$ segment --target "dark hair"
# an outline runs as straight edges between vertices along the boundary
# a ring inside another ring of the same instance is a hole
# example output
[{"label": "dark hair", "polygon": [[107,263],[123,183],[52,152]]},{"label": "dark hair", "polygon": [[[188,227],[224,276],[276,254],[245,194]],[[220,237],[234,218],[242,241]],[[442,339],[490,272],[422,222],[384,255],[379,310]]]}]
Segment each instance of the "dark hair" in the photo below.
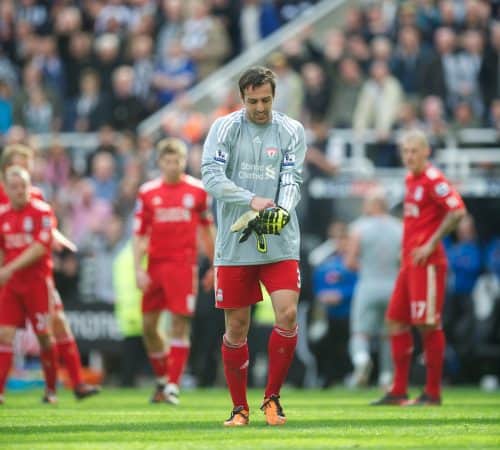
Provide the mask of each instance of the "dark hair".
[{"label": "dark hair", "polygon": [[256,66],[248,69],[242,74],[240,78],[238,83],[241,96],[244,97],[244,92],[247,87],[251,86],[252,88],[259,87],[267,83],[269,83],[271,86],[273,96],[274,96],[276,87],[276,76],[274,72],[267,68],[262,66]]}]

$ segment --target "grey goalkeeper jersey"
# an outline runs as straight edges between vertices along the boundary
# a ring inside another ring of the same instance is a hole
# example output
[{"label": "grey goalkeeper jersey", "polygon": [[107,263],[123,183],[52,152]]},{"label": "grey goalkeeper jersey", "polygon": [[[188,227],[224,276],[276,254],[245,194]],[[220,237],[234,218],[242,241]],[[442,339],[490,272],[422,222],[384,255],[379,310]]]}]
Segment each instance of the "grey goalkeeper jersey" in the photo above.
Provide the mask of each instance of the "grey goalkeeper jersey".
[{"label": "grey goalkeeper jersey", "polygon": [[[211,127],[204,145],[202,161],[202,180],[206,189],[217,201],[217,232],[214,265],[252,265],[269,263],[287,259],[299,259],[300,231],[295,209],[300,197],[300,186],[302,182],[302,170],[306,149],[304,128],[300,123],[281,113],[273,111],[271,122],[265,125],[257,125],[247,120],[245,108],[216,120]],[[290,213],[291,219],[279,236],[267,235],[267,253],[260,253],[256,247],[256,240],[253,235],[244,243],[237,243],[241,233],[232,233],[229,228],[242,214],[250,210],[250,202],[254,196],[270,198]]]}]

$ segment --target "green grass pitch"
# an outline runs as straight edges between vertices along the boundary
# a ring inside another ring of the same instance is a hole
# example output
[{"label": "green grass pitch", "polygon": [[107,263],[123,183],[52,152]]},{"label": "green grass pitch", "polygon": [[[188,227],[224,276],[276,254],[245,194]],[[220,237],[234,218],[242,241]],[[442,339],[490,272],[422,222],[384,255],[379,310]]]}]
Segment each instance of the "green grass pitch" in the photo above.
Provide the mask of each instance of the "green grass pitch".
[{"label": "green grass pitch", "polygon": [[60,392],[58,405],[41,405],[40,400],[41,392],[8,393],[6,405],[0,406],[0,449],[94,450],[211,449],[353,449],[402,449],[500,449],[500,392],[485,393],[475,389],[447,388],[444,393],[444,405],[440,407],[369,407],[368,403],[381,394],[376,390],[354,392],[335,388],[323,391],[285,389],[282,393],[282,403],[288,418],[287,426],[276,428],[266,426],[259,405],[263,390],[252,390],[249,396],[252,410],[250,426],[236,429],[224,429],[221,424],[231,411],[227,392],[222,389],[186,391],[182,395],[182,404],[177,407],[164,404],[152,405],[147,403],[151,390],[106,389],[97,397],[81,402],[75,401],[69,392]]}]

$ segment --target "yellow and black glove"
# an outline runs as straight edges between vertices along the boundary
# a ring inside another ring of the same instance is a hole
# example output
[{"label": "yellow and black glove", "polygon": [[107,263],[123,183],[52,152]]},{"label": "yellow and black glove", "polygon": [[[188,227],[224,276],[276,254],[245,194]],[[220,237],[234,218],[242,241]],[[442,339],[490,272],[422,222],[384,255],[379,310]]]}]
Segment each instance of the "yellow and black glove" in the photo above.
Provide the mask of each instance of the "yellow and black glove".
[{"label": "yellow and black glove", "polygon": [[290,218],[289,213],[284,209],[280,207],[271,207],[259,212],[253,211],[248,211],[236,220],[231,227],[231,231],[235,232],[243,230],[239,239],[239,243],[245,242],[253,232],[257,241],[257,248],[260,253],[267,253],[267,243],[264,235],[268,234],[279,235],[284,226],[289,222]]},{"label": "yellow and black glove", "polygon": [[278,206],[276,207],[267,208],[259,213],[258,219],[260,231],[263,234],[268,234],[279,235],[282,229],[287,225],[290,220],[290,216],[288,212],[283,208]]}]

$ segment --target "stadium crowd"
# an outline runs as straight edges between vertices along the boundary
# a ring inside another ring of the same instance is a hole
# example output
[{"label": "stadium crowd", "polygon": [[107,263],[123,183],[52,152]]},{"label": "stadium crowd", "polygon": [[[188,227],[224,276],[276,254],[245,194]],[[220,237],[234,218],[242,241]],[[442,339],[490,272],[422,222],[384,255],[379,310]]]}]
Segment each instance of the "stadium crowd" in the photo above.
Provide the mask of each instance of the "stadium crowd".
[{"label": "stadium crowd", "polygon": [[[189,144],[188,173],[200,178],[201,145],[213,120],[242,106],[234,91],[221,95],[220,105],[208,115],[197,111],[184,93],[198,81],[295,17],[315,1],[201,0],[64,0],[3,0],[0,6],[0,138],[3,145],[25,141],[37,148],[36,134],[61,131],[98,132],[98,147],[86,152],[77,143],[65,148],[55,136],[48,149],[38,149],[33,179],[54,207],[62,230],[78,245],[79,253],[62,252],[56,256],[56,282],[64,300],[115,302],[112,262],[129,236],[138,185],[158,174],[153,138],[137,132],[138,122],[172,101],[177,109],[163,117],[162,134],[181,138]],[[330,178],[337,173],[338,165],[325,156],[330,129],[348,128],[360,135],[374,129],[376,138],[368,148],[368,155],[377,166],[400,166],[392,132],[417,127],[425,131],[436,149],[465,128],[493,128],[500,135],[500,2],[480,0],[367,1],[363,7],[349,7],[341,27],[329,30],[319,39],[313,39],[313,29],[302,32],[271,54],[267,62],[280,80],[274,108],[304,122],[310,134],[306,176]],[[477,234],[471,217],[447,243],[452,275],[449,288],[450,301],[445,324],[450,339],[448,372],[452,381],[476,380],[481,373],[500,372],[499,366],[489,367],[500,343],[498,332],[500,285],[500,237],[490,229]],[[324,240],[336,213],[330,201],[311,219],[310,210],[318,211],[314,198],[305,200],[303,232]],[[301,297],[313,303],[315,296],[312,283],[306,283]],[[347,318],[349,311],[348,302],[340,312],[329,308],[331,318]],[[342,273],[341,257],[332,271]],[[314,273],[304,257],[305,273]],[[330,264],[334,250],[320,264]],[[338,380],[350,370],[348,363]],[[355,276],[348,274],[349,283],[355,283]],[[205,365],[214,367],[209,357]],[[218,349],[215,338],[212,352]]]}]

